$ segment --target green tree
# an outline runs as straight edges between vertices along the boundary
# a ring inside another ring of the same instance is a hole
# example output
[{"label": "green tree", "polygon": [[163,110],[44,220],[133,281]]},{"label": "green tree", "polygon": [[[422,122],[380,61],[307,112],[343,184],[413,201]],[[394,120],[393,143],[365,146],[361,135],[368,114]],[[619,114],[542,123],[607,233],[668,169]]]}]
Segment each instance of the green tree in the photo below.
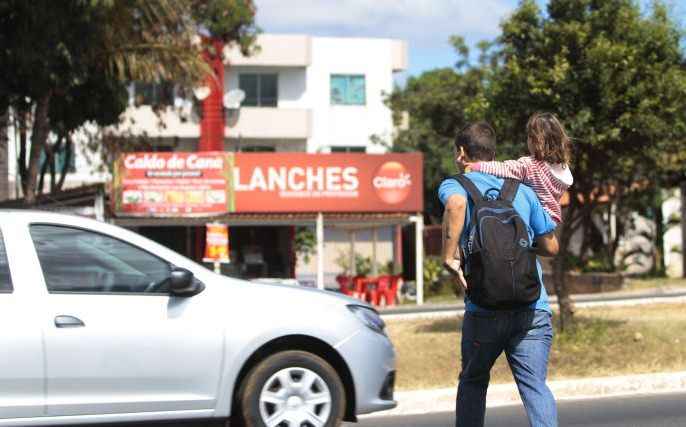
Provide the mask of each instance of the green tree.
[{"label": "green tree", "polygon": [[484,93],[484,83],[488,73],[488,68],[484,66],[470,67],[468,63],[469,51],[461,37],[452,37],[451,42],[458,55],[458,60],[454,68],[444,68],[426,72],[419,76],[409,78],[404,89],[398,89],[390,96],[388,102],[393,112],[395,124],[401,124],[405,116],[409,118],[409,126],[399,131],[394,140],[392,149],[398,152],[419,151],[424,153],[424,195],[425,213],[431,223],[439,223],[442,215],[442,207],[436,198],[436,190],[440,182],[446,177],[457,173],[452,149],[454,138],[462,127],[471,121],[483,118],[488,106]]},{"label": "green tree", "polygon": [[[0,0],[0,81],[0,117],[5,117],[10,110],[20,135],[19,167],[24,197],[28,205],[34,202],[40,173],[41,154],[48,158],[47,168],[51,168],[53,154],[70,133],[88,120],[103,126],[113,124],[125,106],[122,102],[126,84],[131,81],[159,82],[167,79],[189,86],[203,80],[211,70],[200,54],[209,46],[197,36],[200,30],[225,43],[237,42],[246,53],[253,44],[258,30],[254,26],[254,7],[251,0],[153,0],[71,0],[58,2],[47,0],[28,2],[20,0]],[[51,133],[57,135],[57,143],[48,143]],[[51,181],[59,188],[60,179]]]},{"label": "green tree", "polygon": [[555,288],[561,303],[561,321],[563,326],[572,322],[573,308],[565,282],[572,236],[578,229],[591,226],[592,214],[606,204],[619,205],[628,192],[646,182],[655,182],[665,171],[665,161],[677,157],[684,149],[682,142],[686,133],[683,113],[686,109],[686,75],[681,65],[683,58],[680,29],[660,2],[655,2],[649,12],[643,15],[637,2],[630,0],[551,0],[544,14],[533,0],[525,0],[503,24],[495,60],[500,64],[491,82],[491,108],[502,140],[525,151],[524,126],[529,115],[537,111],[551,111],[562,117],[574,142],[574,157],[572,168],[576,180],[569,192],[570,200],[559,232],[561,251],[554,263]]}]

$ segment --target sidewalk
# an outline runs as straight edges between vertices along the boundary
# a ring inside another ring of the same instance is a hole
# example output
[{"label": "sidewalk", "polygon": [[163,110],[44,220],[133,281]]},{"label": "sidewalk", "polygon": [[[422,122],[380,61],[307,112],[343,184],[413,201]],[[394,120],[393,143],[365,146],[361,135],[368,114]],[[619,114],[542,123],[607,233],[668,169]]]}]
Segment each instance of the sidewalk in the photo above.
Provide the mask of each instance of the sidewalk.
[{"label": "sidewalk", "polygon": [[[582,294],[572,295],[572,299],[577,306],[624,305],[642,304],[664,302],[675,302],[686,299],[686,287],[680,286],[673,286],[665,288],[656,288],[637,290],[623,290],[612,292],[589,294]],[[390,308],[383,308],[379,310],[384,319],[408,320],[418,318],[450,316],[464,312],[464,303],[456,298],[456,302],[452,304],[426,304],[422,306],[412,305],[398,306]],[[550,296],[550,303],[552,307],[557,307],[557,296]]]},{"label": "sidewalk", "polygon": [[[549,381],[548,384],[557,400],[572,399],[585,399],[603,397],[627,395],[678,392],[686,390],[686,371],[680,372],[630,375],[625,376]],[[398,392],[395,397],[398,402],[398,408],[363,417],[409,415],[451,411],[455,411],[456,388],[444,389]],[[514,383],[490,385],[486,402],[488,407],[521,404],[518,392]]]}]

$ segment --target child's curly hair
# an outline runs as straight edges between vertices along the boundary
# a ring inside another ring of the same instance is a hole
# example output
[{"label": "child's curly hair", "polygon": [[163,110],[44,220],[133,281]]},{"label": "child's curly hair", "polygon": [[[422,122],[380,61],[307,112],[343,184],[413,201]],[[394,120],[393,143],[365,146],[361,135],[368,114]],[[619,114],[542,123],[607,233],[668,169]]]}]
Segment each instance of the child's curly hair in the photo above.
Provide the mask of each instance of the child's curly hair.
[{"label": "child's curly hair", "polygon": [[529,118],[526,128],[529,147],[534,158],[540,161],[544,161],[553,164],[570,164],[571,158],[571,141],[559,119],[553,113],[535,113]]}]

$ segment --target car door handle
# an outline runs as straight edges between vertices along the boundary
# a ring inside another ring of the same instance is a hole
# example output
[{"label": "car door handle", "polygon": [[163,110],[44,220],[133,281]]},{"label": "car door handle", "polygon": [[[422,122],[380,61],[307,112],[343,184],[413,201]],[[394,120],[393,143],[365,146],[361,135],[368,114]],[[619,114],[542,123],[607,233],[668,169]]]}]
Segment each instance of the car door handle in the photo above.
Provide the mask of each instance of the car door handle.
[{"label": "car door handle", "polygon": [[85,325],[83,321],[76,317],[67,315],[57,315],[54,320],[56,328],[67,328],[84,327]]}]

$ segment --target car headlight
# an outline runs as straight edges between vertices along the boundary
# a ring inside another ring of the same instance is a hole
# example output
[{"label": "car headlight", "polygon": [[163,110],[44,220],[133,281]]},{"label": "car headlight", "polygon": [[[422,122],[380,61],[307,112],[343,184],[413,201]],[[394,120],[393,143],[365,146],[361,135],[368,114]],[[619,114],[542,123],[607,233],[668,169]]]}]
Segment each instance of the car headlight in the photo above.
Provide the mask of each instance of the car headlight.
[{"label": "car headlight", "polygon": [[357,305],[348,305],[347,308],[366,326],[372,330],[383,335],[386,335],[385,330],[386,325],[385,323],[376,310],[365,306]]}]

